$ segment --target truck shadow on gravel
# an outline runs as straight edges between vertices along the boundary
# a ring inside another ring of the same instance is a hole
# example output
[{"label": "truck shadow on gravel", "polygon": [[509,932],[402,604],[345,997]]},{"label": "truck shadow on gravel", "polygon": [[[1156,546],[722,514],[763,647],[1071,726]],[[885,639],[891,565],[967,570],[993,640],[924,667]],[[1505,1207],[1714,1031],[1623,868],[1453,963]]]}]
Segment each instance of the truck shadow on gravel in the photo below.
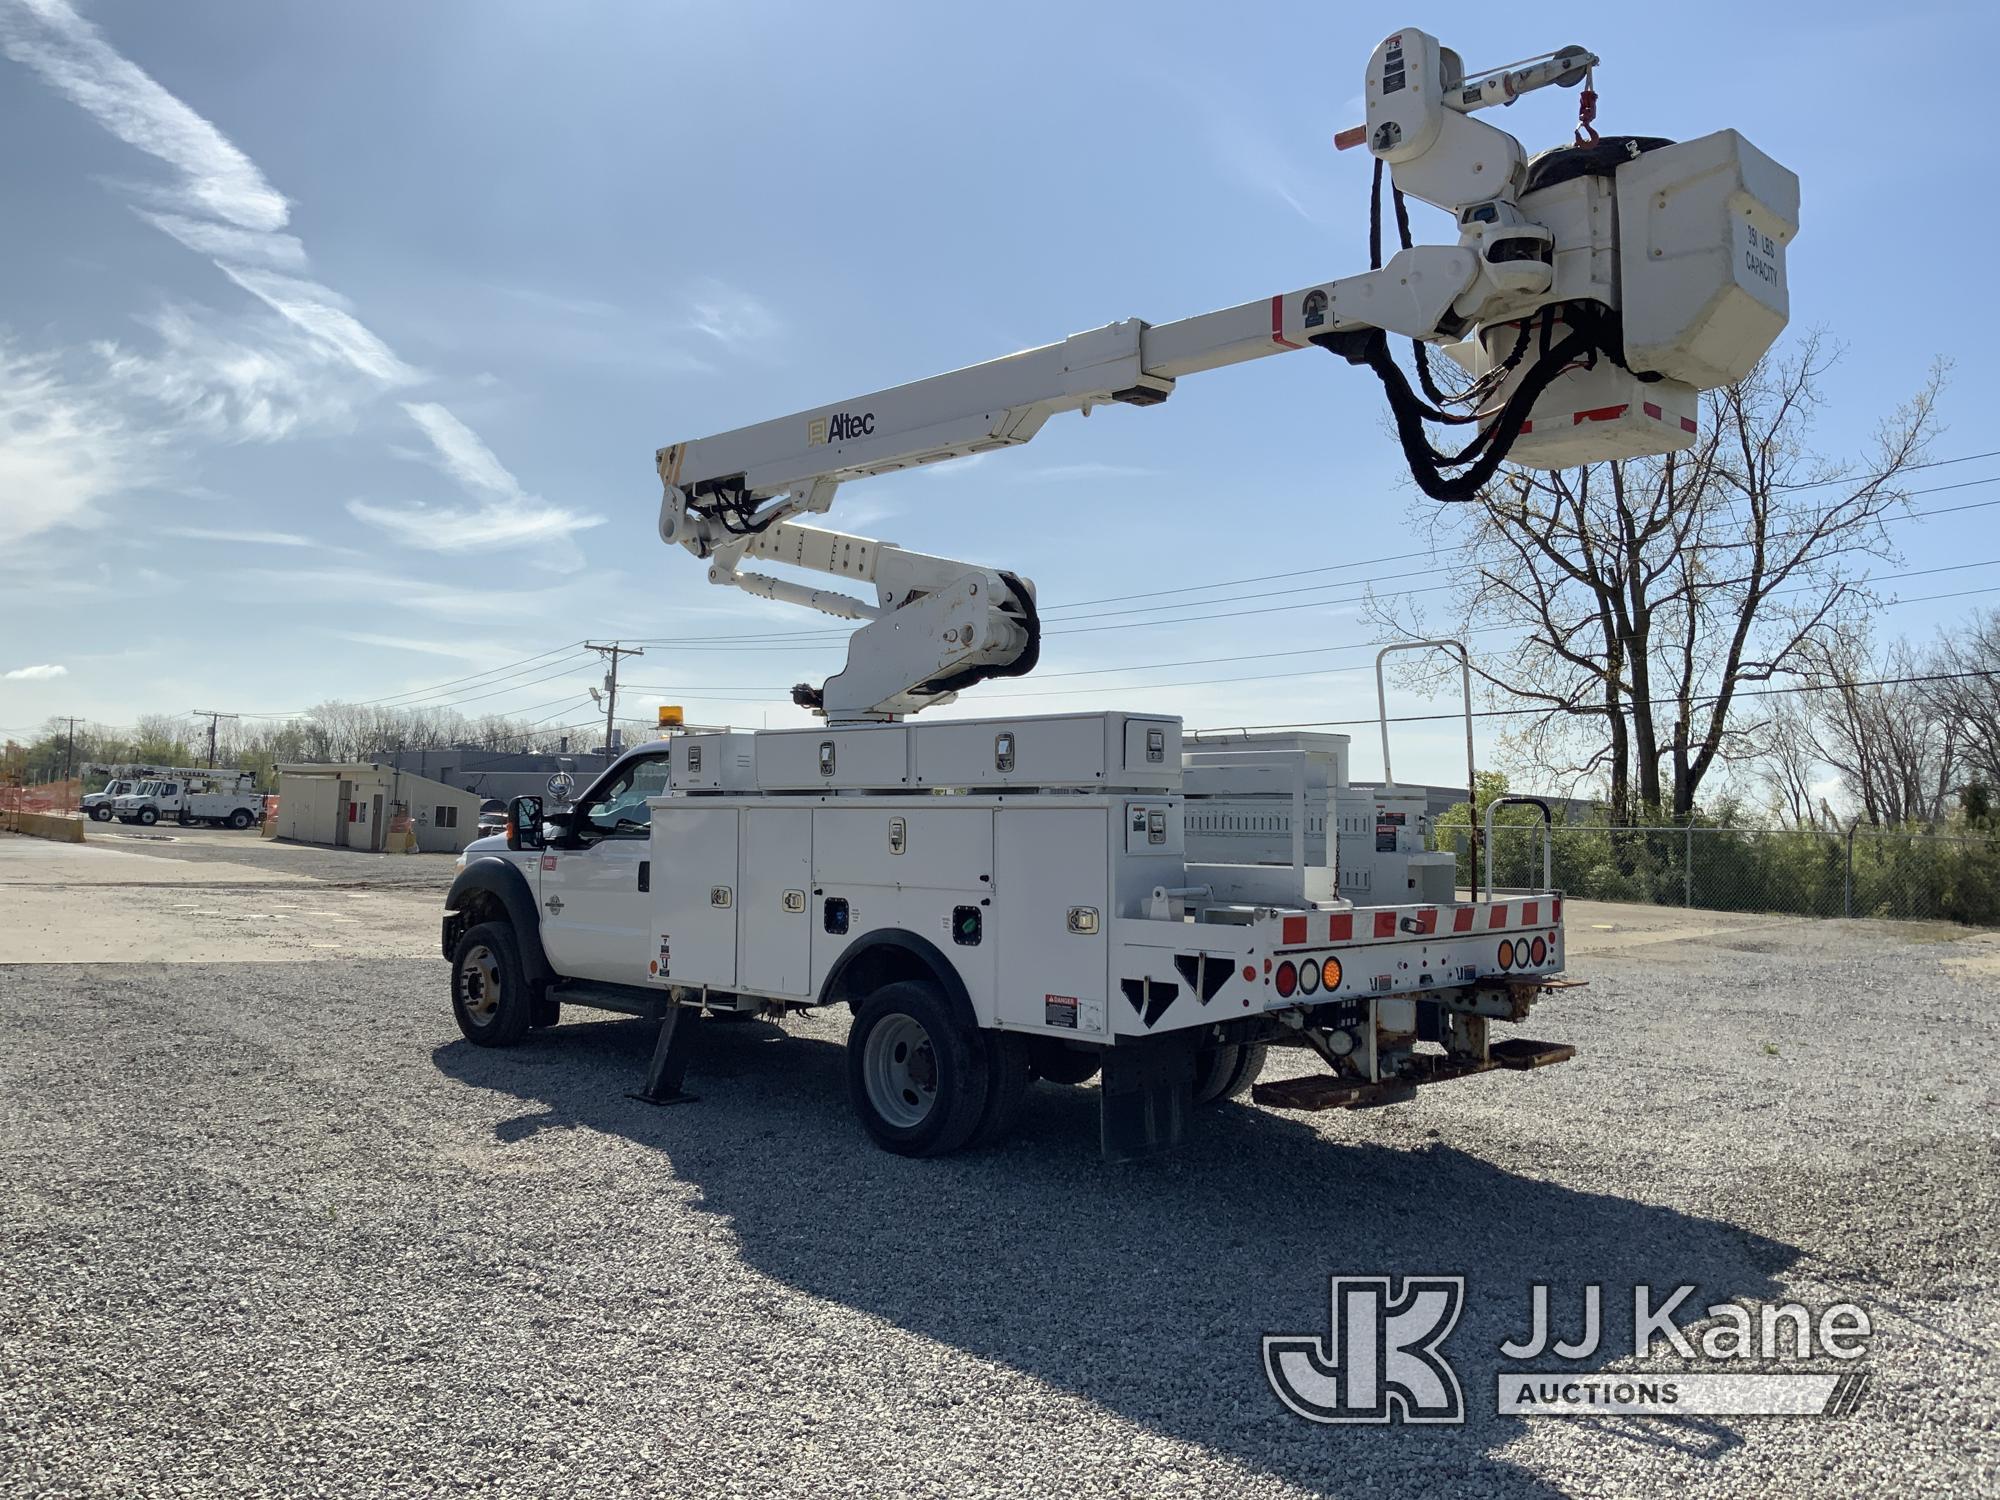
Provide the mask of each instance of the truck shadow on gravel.
[{"label": "truck shadow on gravel", "polygon": [[[1682,1314],[1721,1298],[1773,1296],[1797,1249],[1724,1222],[1618,1196],[1550,1182],[1496,1165],[1459,1120],[1439,1119],[1421,1144],[1381,1145],[1388,1112],[1330,1116],[1318,1131],[1294,1118],[1232,1105],[1205,1116],[1177,1153],[1123,1168],[1099,1160],[1095,1090],[1035,1084],[1019,1132],[1002,1146],[937,1161],[906,1161],[875,1149],[850,1113],[841,1046],[762,1024],[705,1026],[688,1081],[700,1102],[659,1110],[624,1097],[643,1080],[654,1029],[637,1021],[564,1026],[506,1053],[454,1042],[435,1051],[438,1068],[471,1086],[512,1094],[532,1108],[495,1129],[510,1142],[550,1127],[599,1130],[660,1150],[709,1211],[727,1218],[745,1264],[788,1285],[1024,1373],[1155,1430],[1315,1493],[1556,1495],[1599,1488],[1614,1467],[1717,1457],[1741,1441],[1723,1422],[1499,1417],[1494,1408],[1499,1343],[1527,1335],[1529,1286],[1549,1283],[1556,1339],[1575,1336],[1583,1284],[1604,1284],[1604,1349],[1571,1368],[1583,1374],[1631,1354],[1631,1286],[1697,1285]],[[1465,1391],[1465,1426],[1316,1426],[1283,1410],[1261,1374],[1263,1333],[1327,1335],[1329,1274],[1447,1274],[1467,1277],[1466,1307],[1445,1348]],[[1563,1485],[1494,1455],[1498,1447],[1556,1427],[1569,1439]],[[1059,1431],[1038,1429],[1023,1440],[1059,1441]]]}]

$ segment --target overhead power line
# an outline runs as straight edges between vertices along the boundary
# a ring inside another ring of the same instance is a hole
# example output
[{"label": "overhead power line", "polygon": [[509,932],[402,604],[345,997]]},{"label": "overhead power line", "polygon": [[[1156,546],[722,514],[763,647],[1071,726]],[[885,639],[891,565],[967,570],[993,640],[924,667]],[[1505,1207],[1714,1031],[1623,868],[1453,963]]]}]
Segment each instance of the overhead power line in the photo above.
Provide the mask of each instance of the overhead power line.
[{"label": "overhead power line", "polygon": [[[1991,679],[1995,674],[1984,670],[1952,673],[1924,674],[1825,684],[1802,684],[1756,689],[1736,689],[1729,695],[1732,700],[1828,692],[1853,691],[1868,688],[1973,679]],[[1385,721],[1373,716],[1357,719],[1309,721],[1222,726],[1194,731],[1199,734],[1220,734],[1238,731],[1338,728],[1375,725]],[[1483,719],[1560,714],[1571,711],[1559,705],[1538,705],[1529,707],[1473,711],[1472,718]],[[1385,722],[1393,724],[1445,721],[1462,722],[1466,716],[1463,711],[1391,716]],[[1690,699],[1690,706],[1716,703],[1721,695],[1707,694]],[[1586,706],[1579,702],[1574,709],[1581,710]]]},{"label": "overhead power line", "polygon": [[[1442,565],[1445,559],[1474,549],[1471,543],[1441,549],[1400,553],[1265,575],[1252,575],[1124,595],[1039,605],[1042,616],[1052,622],[1160,612],[1170,609],[1201,609],[1209,606],[1271,597],[1273,593],[1314,593],[1312,587],[1185,600],[1182,604],[1109,611],[1097,617],[1061,613],[1094,605],[1189,594],[1329,572],[1342,572],[1429,557]],[[689,637],[639,638],[649,643],[710,652],[833,649],[846,642],[849,632],[836,627]],[[1197,615],[1172,614],[1158,620],[1129,620],[1117,626],[1083,627],[1094,630],[1135,628],[1161,624],[1196,623],[1271,610]],[[1998,500],[1907,512],[1881,518],[1886,525],[2000,505]],[[1908,495],[1936,494],[2000,483],[2000,474],[1908,491]],[[1318,587],[1327,589],[1346,588],[1358,583],[1371,586],[1384,578],[1334,580]],[[1412,592],[1432,592],[1457,585],[1443,584],[1420,590],[1374,595],[1378,598],[1403,597]],[[1351,599],[1327,599],[1289,608],[1355,602]],[[1965,459],[1939,460],[1938,465],[2000,455],[1996,454],[1967,455]],[[1044,635],[1081,633],[1082,627],[1068,630],[1046,629]]]}]

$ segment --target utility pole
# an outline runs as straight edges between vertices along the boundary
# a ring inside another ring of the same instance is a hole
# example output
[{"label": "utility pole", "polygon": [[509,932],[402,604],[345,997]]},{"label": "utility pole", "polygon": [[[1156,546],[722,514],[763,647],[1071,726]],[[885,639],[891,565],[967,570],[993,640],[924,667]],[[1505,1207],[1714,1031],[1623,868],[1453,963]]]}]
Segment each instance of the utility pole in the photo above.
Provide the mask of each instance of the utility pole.
[{"label": "utility pole", "polygon": [[609,660],[610,666],[606,681],[606,725],[605,742],[607,761],[611,756],[613,747],[619,659],[625,655],[639,656],[645,654],[643,648],[625,648],[619,643],[604,644],[585,642],[585,649],[593,650]]},{"label": "utility pole", "polygon": [[204,710],[193,710],[192,715],[196,717],[205,717],[209,718],[207,767],[212,770],[216,764],[217,722],[224,717],[233,720],[240,718],[238,714]]},{"label": "utility pole", "polygon": [[66,748],[63,779],[66,783],[72,774],[74,751],[74,727],[79,720],[75,717],[64,718],[67,728]]}]

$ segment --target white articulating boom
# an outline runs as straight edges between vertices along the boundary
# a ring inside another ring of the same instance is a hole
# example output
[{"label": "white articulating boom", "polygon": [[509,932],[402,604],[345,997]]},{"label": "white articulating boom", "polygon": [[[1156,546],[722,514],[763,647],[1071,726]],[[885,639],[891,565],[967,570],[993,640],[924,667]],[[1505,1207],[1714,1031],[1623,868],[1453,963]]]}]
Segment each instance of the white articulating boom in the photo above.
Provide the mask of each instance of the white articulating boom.
[{"label": "white articulating boom", "polygon": [[[986,363],[660,450],[661,537],[710,561],[710,581],[867,623],[853,636],[846,670],[798,697],[835,724],[900,719],[989,676],[1019,675],[1033,667],[1039,640],[1032,584],[1012,574],[801,525],[796,517],[827,511],[841,482],[1028,442],[1051,415],[1111,403],[1162,403],[1183,376],[1315,345],[1373,369],[1383,381],[1415,479],[1434,499],[1471,499],[1505,461],[1546,468],[1675,451],[1695,441],[1697,391],[1743,377],[1788,320],[1783,253],[1797,226],[1797,179],[1730,130],[1679,145],[1643,136],[1596,140],[1589,93],[1579,142],[1530,159],[1514,137],[1473,115],[1536,88],[1582,84],[1598,58],[1574,46],[1505,70],[1467,77],[1456,54],[1411,28],[1377,46],[1366,72],[1367,124],[1340,144],[1365,144],[1377,160],[1376,269],[1166,324],[1129,319]],[[1456,245],[1409,245],[1403,194],[1450,212],[1460,229]],[[783,562],[875,588],[875,601],[744,570],[751,559]],[[1448,396],[1423,365],[1426,345],[1444,346],[1473,380]],[[1380,181],[1390,176],[1403,248],[1380,264]],[[1415,342],[1424,396],[1415,393],[1388,350],[1390,333]],[[1465,424],[1476,435],[1454,454],[1431,447],[1425,421]]]}]

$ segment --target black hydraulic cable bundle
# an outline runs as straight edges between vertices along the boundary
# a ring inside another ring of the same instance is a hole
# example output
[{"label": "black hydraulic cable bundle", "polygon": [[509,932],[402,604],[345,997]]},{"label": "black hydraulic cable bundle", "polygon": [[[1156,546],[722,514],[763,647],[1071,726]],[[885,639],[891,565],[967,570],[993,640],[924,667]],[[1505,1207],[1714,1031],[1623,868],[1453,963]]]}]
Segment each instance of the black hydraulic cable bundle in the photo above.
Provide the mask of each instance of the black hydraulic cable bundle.
[{"label": "black hydraulic cable bundle", "polygon": [[[1539,396],[1572,362],[1593,360],[1601,352],[1622,365],[1622,339],[1616,317],[1595,304],[1578,302],[1543,308],[1537,316],[1522,320],[1515,345],[1503,362],[1459,396],[1447,396],[1438,386],[1428,363],[1429,350],[1421,340],[1411,339],[1423,400],[1392,356],[1387,333],[1378,328],[1313,335],[1310,341],[1374,371],[1383,384],[1412,476],[1426,495],[1443,502],[1471,502],[1491,479],[1509,453]],[[1479,400],[1521,364],[1538,330],[1540,350],[1498,413],[1445,410],[1453,401]],[[1463,449],[1444,453],[1432,444],[1424,422],[1466,424],[1493,417]],[[1381,203],[1384,163],[1376,158],[1368,237],[1372,271],[1381,269]],[[1391,185],[1401,247],[1410,248],[1412,241],[1405,196]],[[1558,321],[1571,330],[1558,342],[1553,337]]]}]

